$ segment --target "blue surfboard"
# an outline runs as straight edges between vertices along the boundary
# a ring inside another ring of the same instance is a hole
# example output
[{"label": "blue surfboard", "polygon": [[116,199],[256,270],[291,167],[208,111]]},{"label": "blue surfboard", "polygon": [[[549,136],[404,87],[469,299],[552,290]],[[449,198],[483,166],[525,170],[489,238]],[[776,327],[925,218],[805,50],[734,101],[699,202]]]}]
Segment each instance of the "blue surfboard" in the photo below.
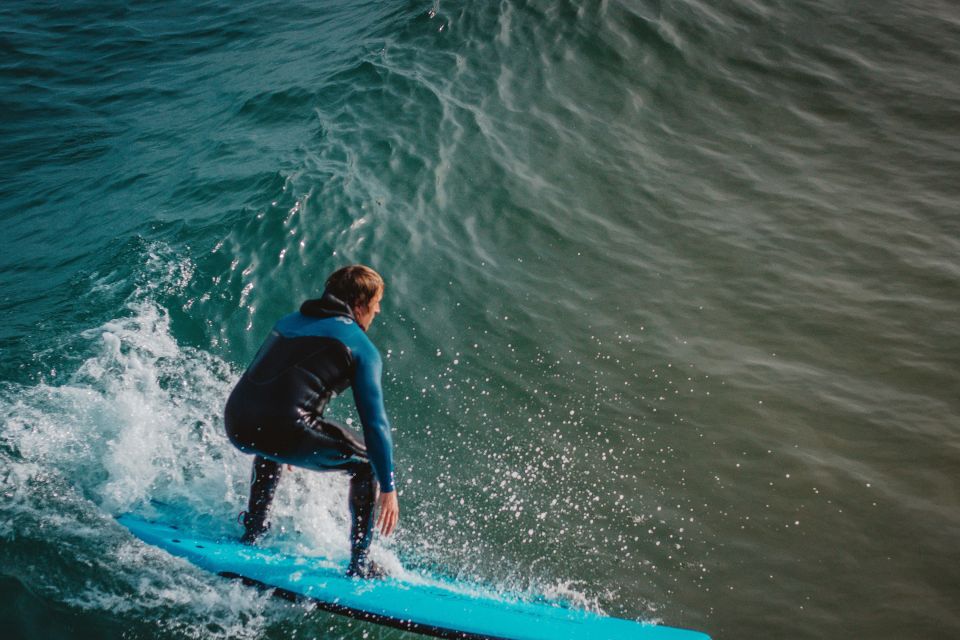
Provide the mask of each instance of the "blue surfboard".
[{"label": "blue surfboard", "polygon": [[443,578],[424,576],[416,581],[391,578],[380,580],[351,579],[344,575],[345,566],[317,557],[292,556],[264,548],[247,546],[232,540],[217,540],[174,525],[126,514],[117,520],[144,542],[159,547],[204,569],[225,577],[243,580],[247,584],[273,590],[274,595],[297,601],[308,600],[325,610],[359,619],[436,637],[487,640],[551,640],[574,639],[610,640],[709,640],[708,636],[699,632],[616,618],[545,601],[532,602]]}]

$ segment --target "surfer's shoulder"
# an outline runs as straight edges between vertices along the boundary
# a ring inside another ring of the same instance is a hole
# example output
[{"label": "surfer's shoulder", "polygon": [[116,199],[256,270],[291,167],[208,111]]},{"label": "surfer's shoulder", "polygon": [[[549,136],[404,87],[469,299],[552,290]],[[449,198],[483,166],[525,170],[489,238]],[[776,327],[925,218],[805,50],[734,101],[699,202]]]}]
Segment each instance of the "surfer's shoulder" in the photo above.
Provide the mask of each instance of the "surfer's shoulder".
[{"label": "surfer's shoulder", "polygon": [[349,345],[355,356],[367,364],[376,365],[381,364],[381,356],[379,351],[365,331],[360,328],[358,324],[354,323],[355,332],[353,330],[354,338],[353,344]]}]

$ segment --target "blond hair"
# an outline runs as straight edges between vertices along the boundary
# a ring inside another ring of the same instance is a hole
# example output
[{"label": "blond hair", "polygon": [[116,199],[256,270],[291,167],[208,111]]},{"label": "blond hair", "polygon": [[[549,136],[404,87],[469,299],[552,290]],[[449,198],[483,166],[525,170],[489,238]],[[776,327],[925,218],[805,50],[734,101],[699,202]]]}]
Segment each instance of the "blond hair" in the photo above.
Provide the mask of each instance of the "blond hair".
[{"label": "blond hair", "polygon": [[333,295],[352,307],[363,307],[368,305],[377,295],[383,291],[385,285],[382,277],[375,270],[363,265],[350,265],[338,269],[329,276],[326,282],[326,290]]}]

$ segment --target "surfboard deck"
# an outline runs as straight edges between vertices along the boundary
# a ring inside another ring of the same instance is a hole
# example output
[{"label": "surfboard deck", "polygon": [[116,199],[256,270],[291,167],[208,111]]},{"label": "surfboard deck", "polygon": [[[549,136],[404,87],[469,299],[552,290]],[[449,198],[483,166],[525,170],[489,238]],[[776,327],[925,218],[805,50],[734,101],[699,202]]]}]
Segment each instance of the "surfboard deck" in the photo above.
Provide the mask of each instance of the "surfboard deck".
[{"label": "surfboard deck", "polygon": [[445,578],[426,576],[421,579],[360,580],[344,576],[345,566],[322,558],[287,555],[270,549],[245,545],[233,540],[217,540],[162,521],[154,521],[126,513],[117,520],[140,539],[218,575],[241,580],[250,585],[273,590],[274,595],[297,601],[310,601],[323,610],[435,637],[486,640],[557,640],[566,639],[619,640],[709,640],[708,636],[699,632],[616,618],[544,601],[530,602]]}]

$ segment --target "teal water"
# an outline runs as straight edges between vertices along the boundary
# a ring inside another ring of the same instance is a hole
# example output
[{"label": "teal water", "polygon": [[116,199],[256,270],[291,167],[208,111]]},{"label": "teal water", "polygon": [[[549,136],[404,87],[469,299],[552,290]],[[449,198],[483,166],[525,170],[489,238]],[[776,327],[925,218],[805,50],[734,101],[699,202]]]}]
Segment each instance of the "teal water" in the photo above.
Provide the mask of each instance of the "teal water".
[{"label": "teal water", "polygon": [[[960,635],[960,491],[960,81],[960,11],[948,2],[844,3],[747,0],[656,2],[99,3],[35,4],[13,0],[0,6],[0,618],[13,637],[398,638],[404,634],[286,605],[211,576],[135,541],[112,517],[159,500],[188,504],[229,531],[245,497],[248,460],[227,444],[219,418],[226,395],[276,318],[317,293],[327,272],[350,261],[371,264],[388,280],[383,313],[370,332],[386,357],[386,401],[395,429],[402,531],[377,547],[386,564],[436,569],[519,591],[558,597],[615,615],[704,630],[717,638],[952,638]],[[341,557],[346,553],[345,481],[297,471],[284,480],[276,505],[274,544]],[[345,399],[332,412],[345,421],[352,409]]]}]

